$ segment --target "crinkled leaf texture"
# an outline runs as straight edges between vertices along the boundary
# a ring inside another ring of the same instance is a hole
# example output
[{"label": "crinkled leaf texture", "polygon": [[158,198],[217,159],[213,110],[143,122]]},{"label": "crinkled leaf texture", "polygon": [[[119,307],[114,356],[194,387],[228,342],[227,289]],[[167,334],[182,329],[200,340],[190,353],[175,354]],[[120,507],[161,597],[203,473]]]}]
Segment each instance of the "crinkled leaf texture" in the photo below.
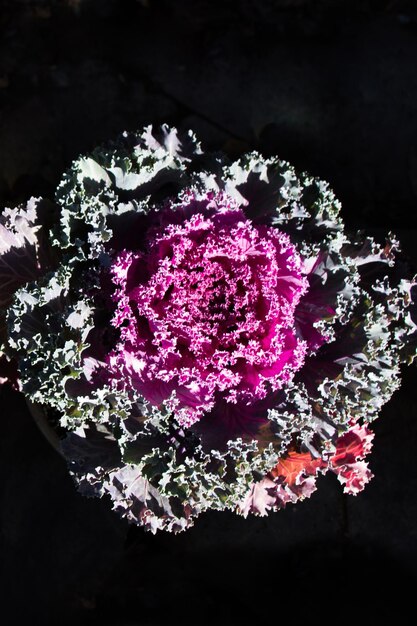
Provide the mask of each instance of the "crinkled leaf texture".
[{"label": "crinkled leaf texture", "polygon": [[7,309],[13,301],[13,296],[19,288],[37,279],[43,274],[56,266],[56,256],[53,251],[48,237],[48,233],[55,213],[55,207],[51,202],[38,198],[31,198],[25,206],[21,206],[11,209],[6,207],[0,217],[0,383],[10,382],[15,388],[19,388],[19,379],[15,360],[3,353],[4,348],[3,344],[7,341],[6,315]]},{"label": "crinkled leaf texture", "polygon": [[[0,381],[13,380],[32,401],[41,405],[62,436],[62,450],[82,494],[111,497],[114,509],[132,522],[151,530],[184,531],[204,510],[232,510],[243,515],[263,515],[313,494],[318,473],[335,472],[346,493],[357,494],[372,477],[364,458],[370,451],[372,434],[368,426],[400,384],[400,364],[415,359],[417,328],[417,286],[392,234],[382,246],[363,236],[347,237],[340,214],[340,205],[327,183],[295,170],[287,162],[252,152],[231,163],[223,154],[204,154],[194,135],[166,127],[123,134],[119,139],[75,161],[57,189],[55,204],[32,198],[26,207],[6,210],[0,222],[0,294],[3,325]],[[178,318],[184,314],[198,326],[198,332],[182,333]],[[198,271],[204,271],[204,289],[197,292]]]}]

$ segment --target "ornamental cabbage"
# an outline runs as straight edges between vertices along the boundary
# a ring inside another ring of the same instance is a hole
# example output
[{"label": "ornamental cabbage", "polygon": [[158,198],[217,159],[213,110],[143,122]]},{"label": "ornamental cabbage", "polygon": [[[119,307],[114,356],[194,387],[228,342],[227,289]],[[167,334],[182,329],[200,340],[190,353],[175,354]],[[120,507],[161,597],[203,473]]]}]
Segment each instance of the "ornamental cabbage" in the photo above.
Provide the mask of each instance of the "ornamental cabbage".
[{"label": "ornamental cabbage", "polygon": [[13,383],[32,404],[39,405],[61,438],[61,450],[82,494],[111,497],[114,509],[129,520],[154,532],[159,529],[177,532],[188,528],[199,514],[210,509],[265,515],[313,494],[319,473],[335,472],[346,493],[357,494],[373,476],[363,458],[370,452],[373,434],[369,426],[400,383],[400,364],[415,359],[417,331],[416,284],[392,234],[383,247],[367,236],[345,233],[338,202],[326,182],[294,170],[287,162],[252,152],[231,163],[223,154],[204,154],[192,131],[185,135],[165,126],[155,130],[150,126],[140,133],[125,133],[117,140],[75,161],[59,185],[54,202],[33,197],[25,206],[4,210],[0,223],[0,381]]}]

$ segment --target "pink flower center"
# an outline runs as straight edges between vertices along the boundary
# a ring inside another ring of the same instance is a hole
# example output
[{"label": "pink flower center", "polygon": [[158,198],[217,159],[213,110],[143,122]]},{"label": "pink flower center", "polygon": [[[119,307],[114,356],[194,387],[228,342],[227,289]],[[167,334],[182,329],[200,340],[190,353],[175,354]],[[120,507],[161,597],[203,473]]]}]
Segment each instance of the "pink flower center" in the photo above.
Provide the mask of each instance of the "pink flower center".
[{"label": "pink flower center", "polygon": [[306,347],[294,330],[294,310],[307,288],[307,281],[301,272],[301,259],[287,235],[274,228],[252,224],[230,198],[223,194],[212,194],[202,201],[189,194],[182,206],[168,207],[160,219],[166,223],[154,231],[147,253],[122,252],[117,258],[112,269],[112,277],[117,288],[114,297],[117,307],[113,323],[121,332],[120,344],[109,361],[117,377],[128,375],[129,382],[151,401],[157,403],[175,391],[177,399],[177,416],[185,426],[193,423],[221,397],[229,402],[252,403],[288,382],[303,363]]}]

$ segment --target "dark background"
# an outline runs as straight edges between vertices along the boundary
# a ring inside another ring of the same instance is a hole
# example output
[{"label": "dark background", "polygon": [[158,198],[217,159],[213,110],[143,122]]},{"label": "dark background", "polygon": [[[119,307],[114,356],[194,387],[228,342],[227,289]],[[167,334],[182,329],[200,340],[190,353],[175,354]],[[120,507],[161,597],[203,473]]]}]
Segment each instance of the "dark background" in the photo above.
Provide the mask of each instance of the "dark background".
[{"label": "dark background", "polygon": [[[267,155],[276,154],[329,181],[342,202],[344,219],[351,229],[364,228],[378,235],[392,229],[402,239],[406,253],[417,260],[417,5],[416,1],[268,0],[122,0],[0,1],[0,206],[12,206],[34,194],[51,197],[63,171],[78,155],[122,131],[165,122],[195,130],[207,149],[222,149],[233,157],[253,147]],[[35,427],[22,398],[6,387],[1,391],[0,490],[0,618],[4,624],[99,624],[105,626],[146,626],[180,624],[305,624],[376,624],[414,618],[417,575],[417,433],[416,366],[405,371],[403,383],[375,425],[376,439],[370,461],[375,478],[359,497],[344,496],[334,476],[320,477],[318,491],[307,501],[266,518],[243,519],[231,514],[203,514],[193,529],[178,536],[147,534],[120,521],[106,501],[87,500],[77,494],[63,462]]]}]

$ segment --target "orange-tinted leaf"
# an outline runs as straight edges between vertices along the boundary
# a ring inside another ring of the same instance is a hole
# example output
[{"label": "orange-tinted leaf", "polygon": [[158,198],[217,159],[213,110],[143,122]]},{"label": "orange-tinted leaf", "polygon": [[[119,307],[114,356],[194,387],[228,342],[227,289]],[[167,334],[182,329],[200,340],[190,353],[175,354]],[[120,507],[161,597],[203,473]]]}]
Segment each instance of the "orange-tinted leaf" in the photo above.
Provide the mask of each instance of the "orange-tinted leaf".
[{"label": "orange-tinted leaf", "polygon": [[299,453],[293,450],[292,450],[283,458],[279,462],[270,472],[275,477],[284,477],[285,482],[290,486],[295,484],[297,477],[303,472],[306,474],[315,474],[317,470],[324,462],[320,459],[313,459],[312,455],[308,452],[304,453]]}]

